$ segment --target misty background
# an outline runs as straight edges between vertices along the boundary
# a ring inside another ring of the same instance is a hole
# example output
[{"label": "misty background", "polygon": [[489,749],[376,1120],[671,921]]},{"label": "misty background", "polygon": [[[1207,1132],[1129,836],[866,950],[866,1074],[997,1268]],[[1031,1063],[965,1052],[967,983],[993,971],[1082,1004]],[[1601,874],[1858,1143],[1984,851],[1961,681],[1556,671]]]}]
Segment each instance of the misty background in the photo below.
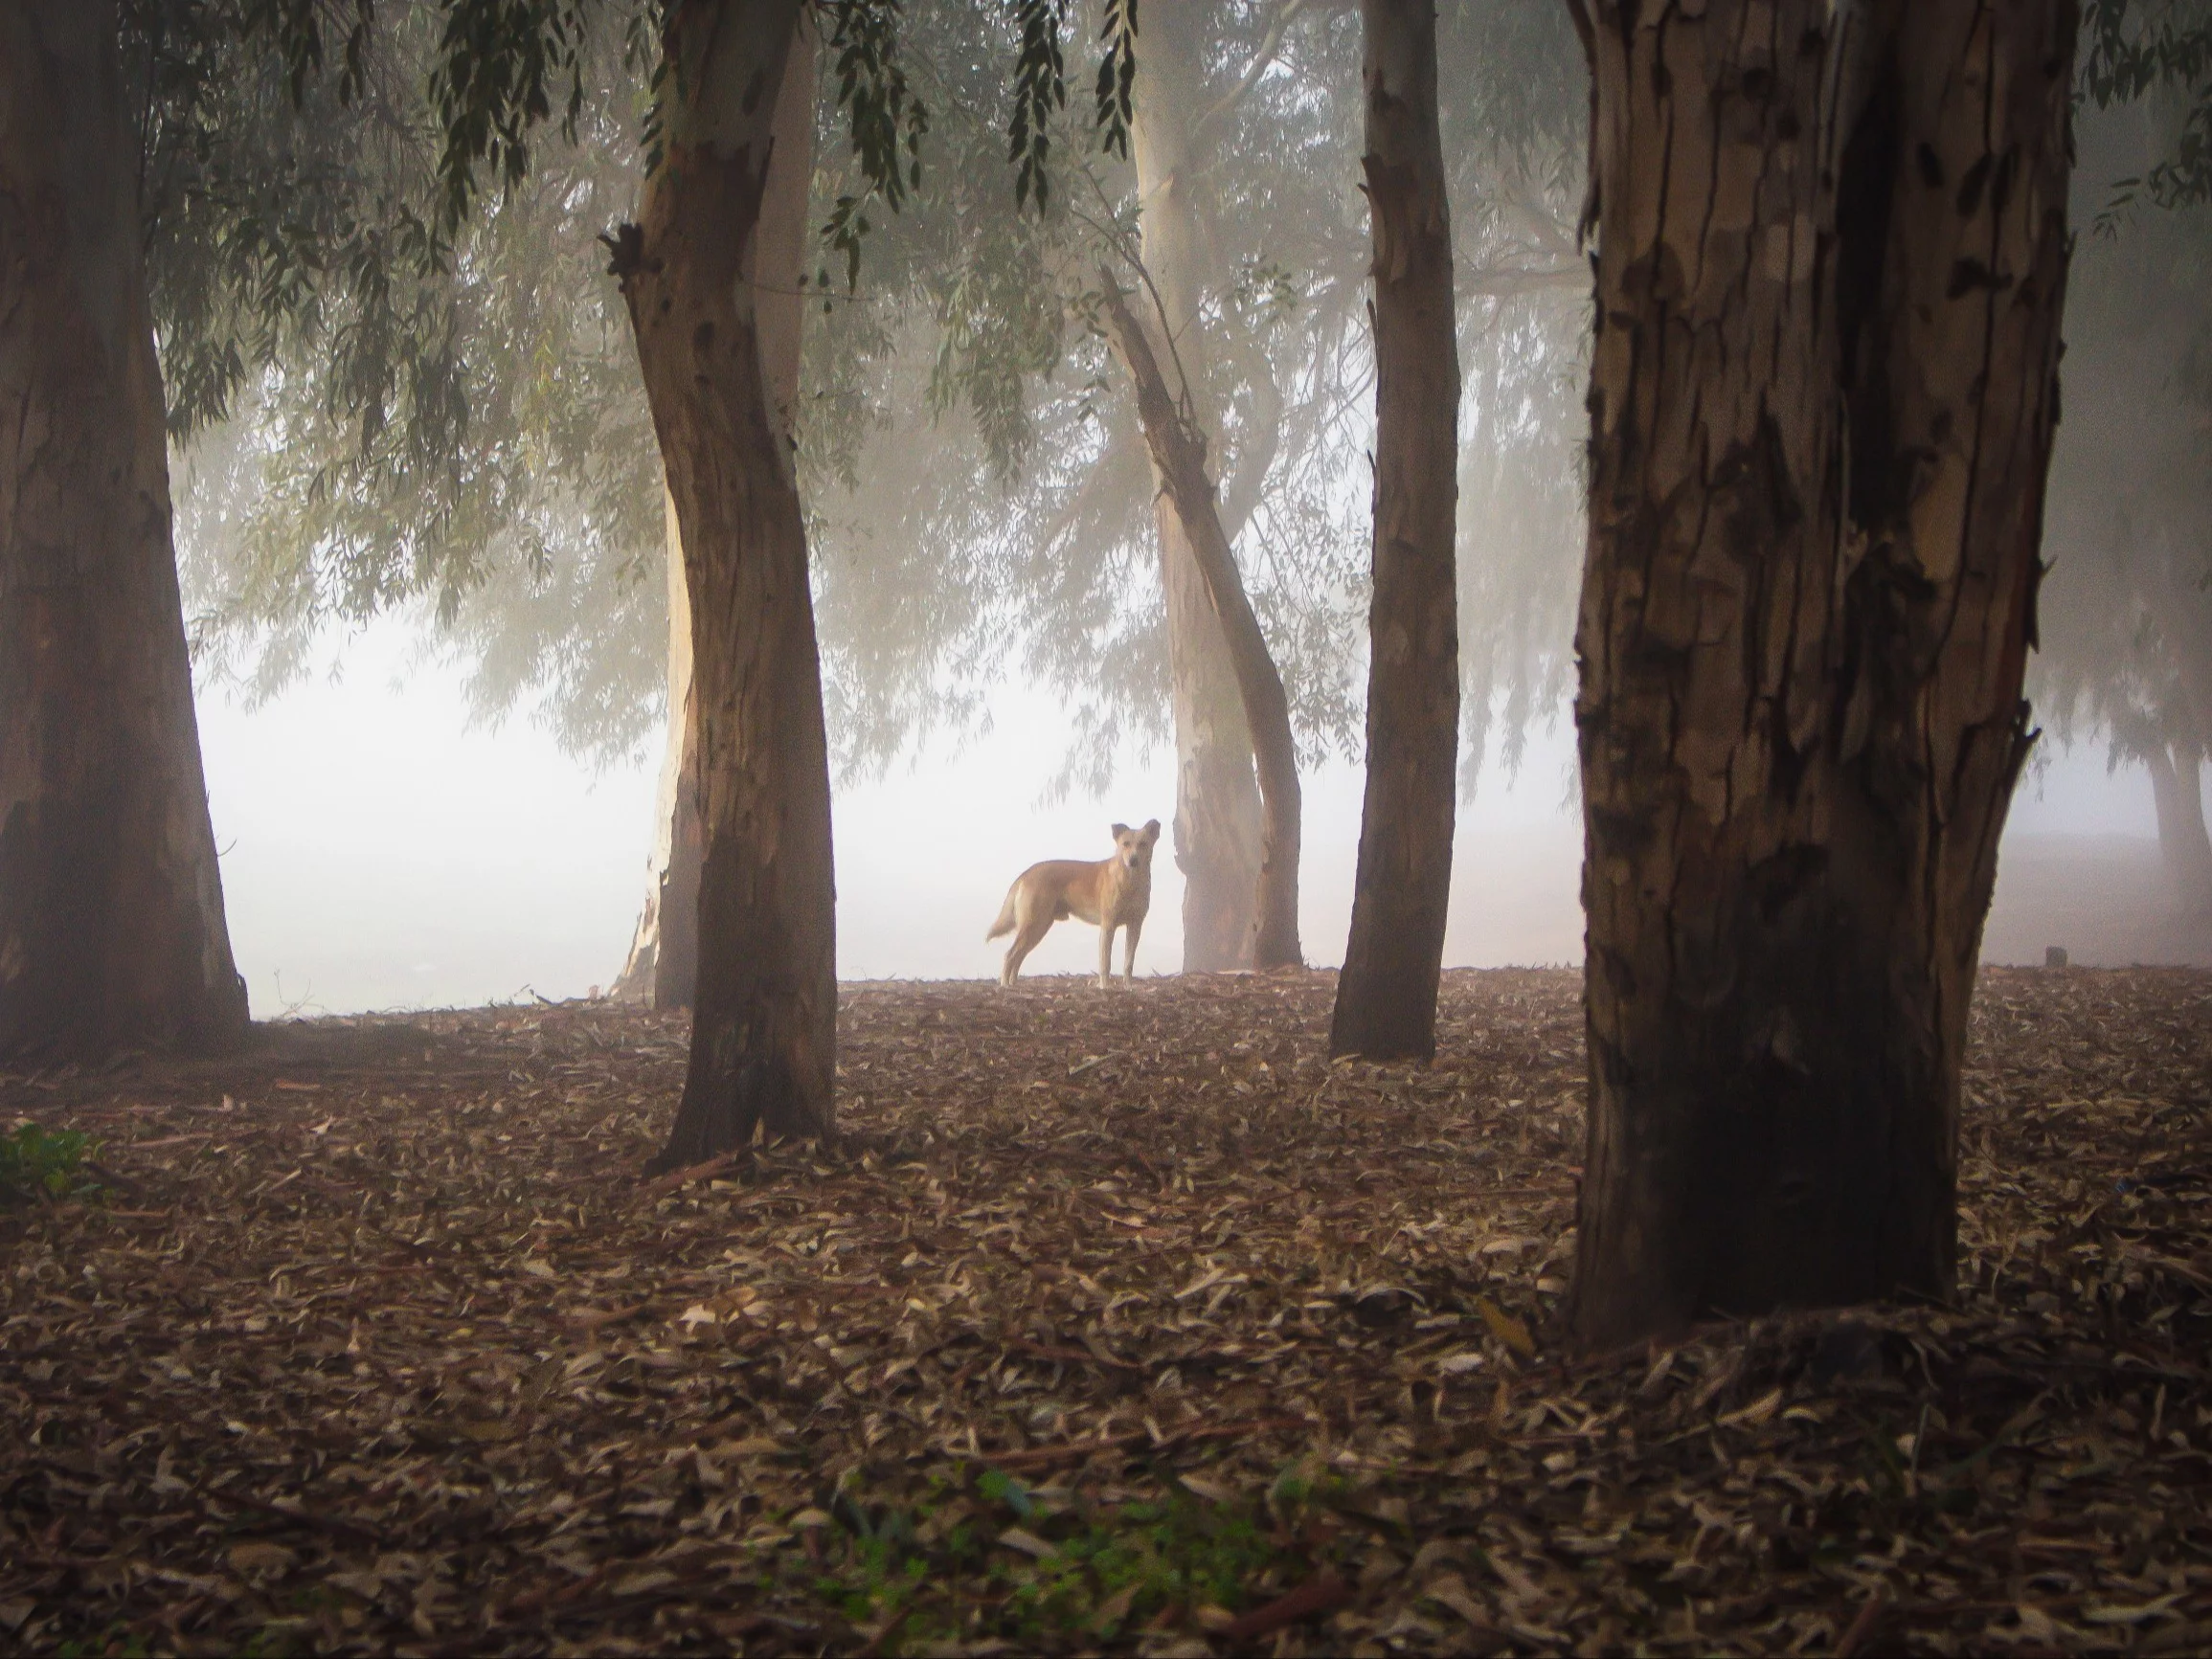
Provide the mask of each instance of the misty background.
[{"label": "misty background", "polygon": [[[165,318],[164,361],[173,388],[224,387],[171,471],[206,766],[234,948],[260,1017],[585,996],[617,976],[645,893],[664,720],[667,620],[660,475],[629,330],[596,237],[636,200],[635,88],[611,65],[572,146],[549,143],[442,271],[407,273],[315,314],[269,370],[233,382],[194,368],[238,360],[220,325]],[[919,9],[908,48],[937,120],[918,194],[872,232],[858,274],[809,272],[797,450],[814,558],[836,791],[839,972],[846,978],[991,975],[1001,952],[982,937],[1012,878],[1037,859],[1104,857],[1110,821],[1175,820],[1176,763],[1152,482],[1125,388],[1087,318],[1101,259],[1131,260],[1144,232],[1134,172],[1070,127],[1048,212],[1016,213],[1004,164],[1004,87],[970,34],[1004,26],[988,9]],[[2156,96],[2080,116],[2063,419],[2051,475],[2041,652],[2028,683],[2044,733],[2011,810],[1984,953],[1992,962],[2212,962],[2212,865],[2197,779],[2212,724],[2212,593],[2206,589],[2212,218],[2146,191],[2185,113]],[[1185,101],[1139,92],[1137,144],[1209,146],[1181,258],[1202,304],[1191,354],[1243,575],[1291,696],[1305,794],[1301,934],[1310,963],[1335,966],[1346,936],[1359,824],[1372,401],[1355,16],[1223,2],[1179,45],[1189,12],[1163,13],[1139,66]],[[1564,7],[1447,8],[1440,38],[1463,371],[1459,538],[1464,768],[1446,965],[1575,964],[1582,951],[1571,719],[1589,273],[1575,242],[1586,97]],[[1162,845],[1139,973],[1180,966],[1182,888],[1171,838]],[[853,175],[833,95],[818,115],[811,221],[821,225]],[[1069,922],[1030,958],[1030,973],[1090,971],[1095,931]],[[185,221],[151,252],[157,273],[207,259]],[[418,39],[399,30],[391,104],[408,116]],[[333,106],[308,130],[339,149],[352,115]]]},{"label": "misty background", "polygon": [[[419,661],[423,630],[397,620],[375,625],[256,712],[220,685],[201,690],[198,708],[235,950],[258,1018],[582,997],[619,971],[643,892],[657,755],[601,771],[570,755],[526,717],[474,729],[459,670]],[[1105,857],[1107,823],[1171,816],[1174,762],[1166,746],[1132,759],[1105,796],[1039,800],[1063,738],[1053,702],[1013,685],[995,704],[996,730],[980,740],[934,743],[877,780],[838,790],[839,968],[844,978],[990,976],[1004,947],[982,937],[1014,874],[1039,857]],[[2024,779],[2009,823],[1984,959],[2040,963],[2045,943],[2068,943],[2078,960],[2211,960],[2194,940],[2165,933],[2150,782],[2139,768],[2108,773],[2102,749],[2079,743]],[[1460,810],[1446,965],[1579,964],[1580,821],[1568,795],[1572,742],[1566,715],[1531,744],[1518,778],[1485,777]],[[1311,961],[1338,964],[1350,912],[1361,778],[1341,760],[1309,775],[1301,921]],[[1162,848],[1138,973],[1172,972],[1181,958],[1181,879]],[[1095,963],[1095,930],[1067,922],[1032,956],[1027,973],[1088,972]]]}]

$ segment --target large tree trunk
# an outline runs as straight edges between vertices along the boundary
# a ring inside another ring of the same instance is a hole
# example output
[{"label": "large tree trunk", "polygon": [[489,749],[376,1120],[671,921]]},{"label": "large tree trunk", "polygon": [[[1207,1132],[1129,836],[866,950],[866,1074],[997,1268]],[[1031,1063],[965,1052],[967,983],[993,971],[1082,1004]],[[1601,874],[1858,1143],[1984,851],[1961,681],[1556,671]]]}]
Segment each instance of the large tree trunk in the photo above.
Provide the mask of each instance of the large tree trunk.
[{"label": "large tree trunk", "polygon": [[2163,867],[2178,904],[2186,911],[2197,915],[2212,909],[2212,835],[2208,835],[2201,784],[2201,751],[2194,740],[2167,744],[2162,738],[2143,746],[2139,752],[2151,776]]},{"label": "large tree trunk", "polygon": [[231,956],[199,748],[171,533],[163,395],[145,286],[136,192],[137,149],[123,91],[113,0],[16,0],[0,10],[0,1057],[69,1056],[151,1043],[210,1051],[237,1042],[248,1028],[246,993]]},{"label": "large tree trunk", "polygon": [[2020,683],[2033,619],[2067,242],[2065,126],[2075,17],[2069,0],[1834,7],[1830,0],[1716,0],[1699,11],[1649,0],[1594,7],[1591,170],[1597,243],[1590,543],[1579,636],[1591,1114],[1572,1318],[1583,1340],[1606,1345],[1678,1327],[1699,1315],[1953,1290],[1959,1072],[1966,1020],[2004,812],[2029,737]]},{"label": "large tree trunk", "polygon": [[1366,150],[1364,162],[1372,233],[1377,401],[1366,774],[1352,920],[1332,1021],[1331,1052],[1385,1059],[1433,1057],[1436,1000],[1451,878],[1459,706],[1455,547],[1459,376],[1456,363],[1451,235],[1437,116],[1434,0],[1363,0]]},{"label": "large tree trunk", "polygon": [[[690,1006],[697,977],[699,874],[703,846],[699,814],[699,753],[692,709],[692,623],[677,513],[671,494],[666,508],[668,623],[667,726],[656,807],[656,834],[646,895],[627,959],[610,993],[621,998],[645,1000],[663,1011]],[[819,43],[812,26],[802,21],[786,66],[774,120],[772,151],[756,241],[747,258],[747,279],[753,284],[763,378],[779,428],[791,441],[795,432],[805,300],[797,282],[806,256]]]},{"label": "large tree trunk", "polygon": [[[1173,852],[1184,881],[1184,972],[1210,972],[1251,966],[1261,832],[1253,744],[1228,648],[1185,527],[1164,498],[1156,504],[1168,636],[1172,706],[1178,760]],[[1210,8],[1194,0],[1177,0],[1145,12],[1134,94],[1133,156],[1139,177],[1140,249],[1183,371],[1196,397],[1208,386],[1208,350],[1199,313],[1218,271],[1189,140],[1202,106]]]},{"label": "large tree trunk", "polygon": [[645,187],[641,225],[621,228],[614,262],[637,334],[641,365],[679,524],[691,608],[702,833],[698,972],[688,1083],[660,1167],[687,1165],[739,1145],[759,1126],[779,1134],[819,1134],[830,1126],[835,1049],[834,900],[829,777],[805,534],[789,443],[767,395],[749,259],[756,238],[777,101],[759,91],[783,82],[800,0],[690,0],[674,16],[662,105],[667,154]]},{"label": "large tree trunk", "polygon": [[1302,800],[1286,694],[1245,591],[1216,508],[1214,487],[1206,466],[1206,441],[1173,395],[1145,330],[1137,323],[1109,273],[1102,273],[1109,329],[1136,386],[1140,415],[1161,493],[1183,529],[1230,656],[1245,718],[1254,745],[1261,801],[1261,862],[1254,892],[1251,960],[1260,971],[1302,966],[1298,909]]}]

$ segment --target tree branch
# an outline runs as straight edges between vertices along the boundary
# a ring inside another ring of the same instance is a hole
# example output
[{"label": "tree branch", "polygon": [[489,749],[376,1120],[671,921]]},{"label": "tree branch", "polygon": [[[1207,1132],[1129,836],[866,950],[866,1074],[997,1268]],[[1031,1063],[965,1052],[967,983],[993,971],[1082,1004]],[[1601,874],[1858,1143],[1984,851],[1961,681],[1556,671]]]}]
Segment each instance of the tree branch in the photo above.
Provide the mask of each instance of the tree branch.
[{"label": "tree branch", "polygon": [[1310,0],[1284,0],[1270,21],[1252,60],[1237,84],[1207,109],[1192,125],[1188,142],[1189,152],[1194,156],[1201,151],[1214,123],[1232,113],[1276,58],[1289,25],[1309,7]]}]

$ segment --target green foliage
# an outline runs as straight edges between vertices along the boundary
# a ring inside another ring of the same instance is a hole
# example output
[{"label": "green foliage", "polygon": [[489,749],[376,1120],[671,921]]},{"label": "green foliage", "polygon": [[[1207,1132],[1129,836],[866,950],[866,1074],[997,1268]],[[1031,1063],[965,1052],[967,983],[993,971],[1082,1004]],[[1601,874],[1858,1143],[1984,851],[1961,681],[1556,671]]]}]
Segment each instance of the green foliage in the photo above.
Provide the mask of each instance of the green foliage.
[{"label": "green foliage", "polygon": [[1017,167],[1016,200],[1018,208],[1033,197],[1041,213],[1048,203],[1050,126],[1053,114],[1066,103],[1064,58],[1060,42],[1067,13],[1067,0],[1013,0],[1022,41],[1016,67],[1014,106],[1009,127],[1009,158]]},{"label": "green foliage", "polygon": [[[283,226],[286,191],[314,211],[270,284],[300,296],[289,323],[264,336],[210,325],[240,283],[199,254],[165,265],[165,369],[237,419],[195,443],[178,510],[201,666],[267,695],[303,668],[321,628],[418,604],[436,620],[438,647],[468,662],[478,716],[531,706],[576,753],[613,761],[657,734],[665,623],[659,464],[622,309],[595,237],[635,211],[638,115],[674,93],[649,0],[461,1],[376,17],[353,101],[311,72],[296,112],[285,55],[272,52],[251,85],[260,138],[237,143],[229,104],[208,125],[242,183],[253,156],[306,142],[254,221],[210,208],[203,223]],[[1058,784],[1102,787],[1131,745],[1167,736],[1166,657],[1149,467],[1120,374],[1080,307],[1101,254],[1118,260],[1140,229],[1125,136],[1152,78],[1136,74],[1136,8],[1100,8],[1113,108],[1067,109],[1063,6],[987,0],[907,10],[856,0],[817,10],[827,52],[811,213],[826,228],[797,420],[833,741],[846,773],[879,767],[929,730],[974,730],[1010,669],[1066,698],[1072,739]],[[1211,453],[1255,608],[1282,666],[1306,756],[1357,751],[1361,725],[1372,364],[1366,339],[1367,225],[1359,195],[1359,30],[1350,9],[1206,0],[1189,176],[1216,247],[1203,300]],[[1557,8],[1454,8],[1440,20],[1469,409],[1462,480],[1462,628],[1473,781],[1489,719],[1519,729],[1556,706],[1569,672],[1580,488],[1575,460],[1587,285],[1572,240],[1584,101],[1578,49]],[[457,154],[499,183],[446,236]],[[534,51],[485,62],[500,38],[537,29]],[[1164,51],[1177,17],[1152,12],[1147,50]],[[574,123],[575,145],[528,142],[553,123]]]},{"label": "green foliage", "polygon": [[426,197],[409,189],[418,139],[398,112],[406,98],[357,11],[335,81],[313,74],[324,56],[317,9],[300,0],[124,0],[122,18],[125,66],[142,121],[145,254],[173,435],[183,437],[224,416],[238,392],[271,365],[318,342],[331,350],[325,381],[332,401],[358,412],[365,432],[385,420],[404,380],[427,360],[415,353],[417,280],[435,271],[444,252],[433,232]]},{"label": "green foliage", "polygon": [[81,1132],[47,1132],[35,1124],[24,1122],[10,1135],[0,1136],[0,1199],[18,1199],[34,1196],[60,1198],[87,1189],[79,1177],[81,1165],[97,1149]]},{"label": "green foliage", "polygon": [[972,1480],[937,1474],[913,1507],[866,1503],[848,1486],[828,1502],[842,1537],[808,1580],[813,1592],[853,1623],[896,1632],[894,1651],[918,1651],[936,1645],[994,1639],[1027,1645],[1057,1639],[1095,1642],[1134,1628],[1165,1608],[1209,1605],[1235,1611],[1310,1576],[1322,1560],[1328,1528],[1300,1524],[1318,1496],[1315,1483],[1288,1470],[1263,1505],[1215,1502],[1190,1490],[1169,1470],[1159,1497],[1100,1504],[1069,1488],[1032,1488],[1001,1470],[985,1469]]},{"label": "green foliage", "polygon": [[1097,72],[1095,90],[1095,117],[1104,151],[1128,159],[1130,130],[1134,117],[1134,89],[1139,0],[1105,0],[1101,37],[1107,43]]},{"label": "green foliage", "polygon": [[150,1651],[144,1637],[120,1621],[110,1625],[105,1634],[88,1641],[72,1638],[59,1643],[55,1650],[59,1659],[144,1659]]},{"label": "green foliage", "polygon": [[912,92],[898,50],[899,0],[821,0],[821,10],[829,26],[828,44],[834,56],[839,105],[848,118],[851,148],[866,188],[838,197],[823,233],[824,243],[846,257],[848,290],[858,285],[863,241],[871,228],[864,209],[876,196],[895,213],[921,181],[921,144],[930,127],[927,105]]},{"label": "green foliage", "polygon": [[2145,171],[2115,180],[2111,201],[2096,220],[2098,230],[2110,235],[2115,215],[2144,191],[2157,207],[2171,208],[2212,201],[2212,9],[2200,0],[2088,0],[2083,11],[2079,78],[2084,92],[2100,106],[2110,107],[2163,93],[2178,104],[2178,114],[2161,153]]},{"label": "green foliage", "polygon": [[2064,418],[2057,435],[2045,506],[2044,555],[2050,569],[2039,601],[2041,649],[2030,664],[2030,687],[2039,711],[2062,742],[2102,737],[2112,768],[2143,761],[2191,767],[2212,733],[2212,569],[2201,529],[2212,506],[2212,461],[2204,440],[2212,395],[2201,366],[2212,361],[2212,195],[2203,146],[2212,83],[2212,7],[2200,0],[2095,0],[2085,10],[2072,211],[2097,233],[2077,242],[2068,282]]},{"label": "green foliage", "polygon": [[477,168],[486,165],[508,191],[517,189],[530,169],[530,134],[552,116],[553,95],[565,79],[561,133],[574,144],[584,103],[589,0],[441,0],[444,21],[428,87],[442,142],[436,170],[441,189],[441,227],[450,235],[469,213],[477,191]]}]

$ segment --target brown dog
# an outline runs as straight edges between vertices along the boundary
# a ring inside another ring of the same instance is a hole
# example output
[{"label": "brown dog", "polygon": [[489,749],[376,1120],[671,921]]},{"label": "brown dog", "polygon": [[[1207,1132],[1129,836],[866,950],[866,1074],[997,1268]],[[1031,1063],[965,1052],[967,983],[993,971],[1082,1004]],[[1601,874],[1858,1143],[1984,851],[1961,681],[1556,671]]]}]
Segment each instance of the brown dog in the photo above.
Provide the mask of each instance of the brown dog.
[{"label": "brown dog", "polygon": [[1023,961],[1056,922],[1072,915],[1099,927],[1099,985],[1110,985],[1112,940],[1117,928],[1125,928],[1124,978],[1133,979],[1134,955],[1150,899],[1152,855],[1162,829],[1156,818],[1138,831],[1119,823],[1112,825],[1116,855],[1100,862],[1049,861],[1032,865],[1015,881],[986,939],[1015,932],[1000,975],[1002,984],[1011,986]]}]

